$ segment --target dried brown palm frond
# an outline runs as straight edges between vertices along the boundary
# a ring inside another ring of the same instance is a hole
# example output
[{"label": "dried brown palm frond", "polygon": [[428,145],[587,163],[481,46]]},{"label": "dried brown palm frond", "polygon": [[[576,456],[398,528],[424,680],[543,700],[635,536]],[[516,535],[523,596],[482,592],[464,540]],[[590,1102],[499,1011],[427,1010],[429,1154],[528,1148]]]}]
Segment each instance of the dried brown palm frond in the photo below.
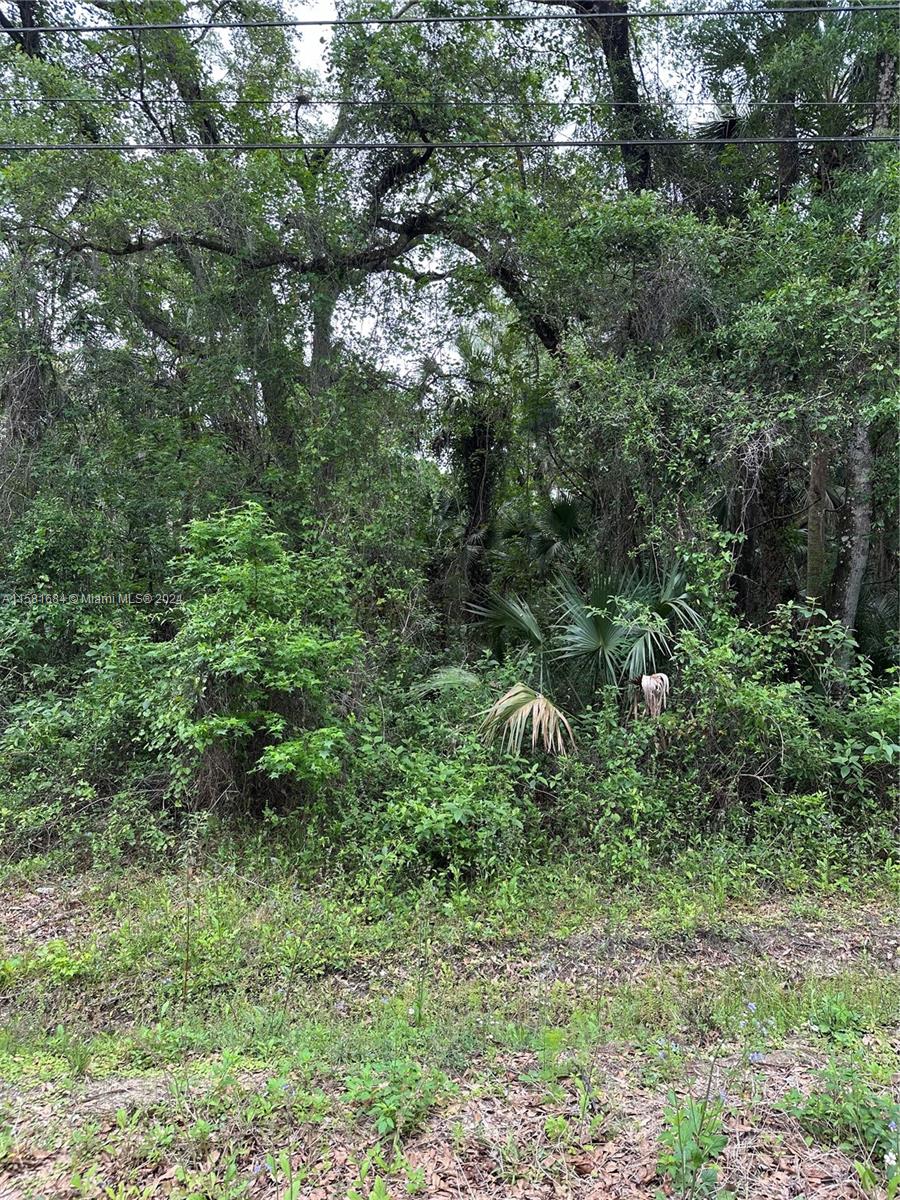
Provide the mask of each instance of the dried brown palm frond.
[{"label": "dried brown palm frond", "polygon": [[670,688],[670,682],[667,674],[659,672],[659,673],[641,675],[640,685],[648,715],[658,718],[666,707]]},{"label": "dried brown palm frond", "polygon": [[566,754],[566,735],[572,749],[576,743],[570,724],[564,713],[545,696],[523,683],[516,683],[485,712],[481,728],[485,739],[490,742],[500,736],[501,744],[514,753],[520,753],[527,725],[531,721],[531,745],[533,750],[539,742],[548,753]]}]

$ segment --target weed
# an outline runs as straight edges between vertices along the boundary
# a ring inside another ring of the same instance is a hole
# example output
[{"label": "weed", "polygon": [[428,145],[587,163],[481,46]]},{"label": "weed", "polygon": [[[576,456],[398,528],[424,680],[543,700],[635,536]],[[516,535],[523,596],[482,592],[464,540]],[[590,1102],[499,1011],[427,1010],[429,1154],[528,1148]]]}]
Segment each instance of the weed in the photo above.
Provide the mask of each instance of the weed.
[{"label": "weed", "polygon": [[818,1002],[808,1023],[811,1030],[827,1040],[835,1042],[853,1041],[863,1032],[865,1025],[863,1016],[849,1004],[841,993],[834,995],[826,995]]},{"label": "weed", "polygon": [[547,1139],[552,1142],[561,1143],[567,1143],[570,1139],[570,1127],[568,1119],[561,1115],[552,1115],[546,1118],[544,1129]]},{"label": "weed", "polygon": [[684,1054],[679,1043],[662,1037],[656,1037],[649,1047],[650,1057],[641,1067],[641,1080],[646,1087],[656,1087],[661,1082],[671,1082],[679,1077],[683,1068]]},{"label": "weed", "polygon": [[345,1100],[373,1120],[379,1136],[394,1135],[399,1137],[415,1129],[439,1099],[456,1090],[443,1072],[427,1069],[412,1061],[401,1059],[382,1063],[368,1064],[346,1079]]},{"label": "weed", "polygon": [[871,1186],[872,1195],[877,1191],[877,1180],[881,1175],[886,1179],[890,1196],[900,1192],[900,1103],[887,1095],[874,1092],[855,1064],[840,1064],[833,1060],[821,1074],[823,1087],[805,1094],[794,1088],[782,1102],[783,1109],[798,1120],[803,1129],[818,1141],[838,1147],[862,1159],[856,1164],[861,1181]]},{"label": "weed", "polygon": [[374,1176],[370,1187],[366,1184],[374,1166],[380,1169],[386,1169],[385,1161],[377,1146],[364,1156],[358,1168],[358,1174],[353,1186],[347,1191],[347,1200],[390,1200],[390,1194],[381,1176],[377,1174]]},{"label": "weed", "polygon": [[[723,1104],[719,1099],[711,1099],[711,1086],[715,1065],[714,1061],[710,1068],[704,1097],[698,1100],[692,1096],[680,1101],[673,1090],[669,1092],[661,1141],[664,1149],[660,1159],[660,1171],[669,1181],[676,1195],[686,1200],[707,1200],[716,1197],[724,1200],[727,1194],[720,1191],[718,1185],[718,1168],[715,1163],[727,1144],[726,1135],[722,1132]],[[663,1197],[661,1190],[657,1195]]]},{"label": "weed", "polygon": [[76,1078],[82,1078],[87,1075],[92,1056],[91,1046],[83,1040],[59,1025],[54,1034],[48,1041],[49,1046],[64,1059],[72,1076]]},{"label": "weed", "polygon": [[267,1154],[264,1159],[270,1179],[276,1186],[279,1200],[298,1200],[302,1193],[301,1189],[305,1187],[307,1176],[306,1172],[295,1168],[290,1150],[283,1150],[276,1154]]},{"label": "weed", "polygon": [[465,1144],[466,1137],[465,1132],[465,1128],[462,1122],[458,1120],[454,1120],[450,1128],[451,1141],[455,1151],[458,1155]]}]

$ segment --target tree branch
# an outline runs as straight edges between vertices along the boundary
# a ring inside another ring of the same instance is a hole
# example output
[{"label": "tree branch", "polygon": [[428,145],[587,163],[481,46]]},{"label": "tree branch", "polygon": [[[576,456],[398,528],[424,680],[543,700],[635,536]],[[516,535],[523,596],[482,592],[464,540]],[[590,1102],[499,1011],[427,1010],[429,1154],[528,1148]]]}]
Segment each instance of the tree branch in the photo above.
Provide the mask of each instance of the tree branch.
[{"label": "tree branch", "polygon": [[509,263],[496,257],[490,249],[466,231],[444,223],[440,230],[449,240],[475,257],[485,270],[486,274],[499,286],[540,341],[551,354],[559,355],[564,334],[557,324],[540,311],[528,295],[524,283]]},{"label": "tree branch", "polygon": [[402,222],[382,222],[378,226],[398,235],[392,240],[377,240],[358,250],[335,253],[323,253],[307,258],[279,247],[252,253],[213,236],[196,233],[176,232],[147,237],[143,232],[117,243],[101,243],[89,238],[72,241],[49,229],[38,227],[64,247],[67,255],[90,251],[116,257],[122,257],[153,252],[168,247],[197,247],[235,259],[246,269],[261,270],[282,266],[301,274],[324,275],[343,270],[364,270],[375,271],[387,269],[423,237],[439,228],[437,215],[425,210],[408,217]]}]

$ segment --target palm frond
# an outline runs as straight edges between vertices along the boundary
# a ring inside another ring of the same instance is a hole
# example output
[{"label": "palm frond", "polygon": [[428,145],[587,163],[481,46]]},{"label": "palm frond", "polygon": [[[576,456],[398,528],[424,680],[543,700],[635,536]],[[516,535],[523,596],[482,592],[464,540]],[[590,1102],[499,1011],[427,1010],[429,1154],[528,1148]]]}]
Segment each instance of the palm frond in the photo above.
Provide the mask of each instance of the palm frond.
[{"label": "palm frond", "polygon": [[613,611],[613,604],[618,591],[616,584],[607,577],[597,576],[586,600],[573,581],[561,576],[556,589],[560,604],[560,618],[557,624],[558,655],[561,659],[578,660],[590,667],[596,678],[615,684],[626,648],[628,626],[620,621]]},{"label": "palm frond", "polygon": [[647,628],[643,630],[633,629],[631,634],[636,635],[623,665],[623,674],[630,679],[657,672],[659,661],[669,658],[672,651],[671,642],[664,631]]},{"label": "palm frond", "polygon": [[678,567],[673,567],[660,583],[654,575],[634,570],[617,576],[597,575],[586,599],[571,578],[561,576],[556,589],[560,604],[560,617],[556,626],[559,658],[579,661],[591,667],[595,681],[616,683],[623,674],[632,677],[655,672],[660,663],[671,656],[673,630],[680,626],[700,627],[701,618],[690,603],[690,595],[684,574]]},{"label": "palm frond", "polygon": [[698,628],[702,625],[701,617],[690,603],[690,592],[685,575],[678,567],[673,567],[662,582],[654,607],[659,614],[673,623]]},{"label": "palm frond", "polygon": [[501,535],[505,540],[518,540],[530,558],[530,563],[542,576],[547,574],[583,532],[581,511],[577,503],[565,497],[555,498],[548,497],[524,509],[520,506],[508,508],[501,517]]},{"label": "palm frond", "polygon": [[738,136],[739,121],[733,114],[725,114],[697,124],[694,133],[698,140],[709,140],[713,141],[715,148],[719,149],[718,144],[720,140],[727,140]]},{"label": "palm frond", "polygon": [[[709,149],[718,155],[729,149],[728,142],[733,139],[750,138],[763,135],[770,129],[771,114],[764,104],[758,104],[750,100],[742,105],[739,110],[733,103],[719,102],[719,115],[696,125],[694,133],[701,144],[698,148],[703,151],[702,142],[710,139]],[[734,149],[740,149],[739,145]]]},{"label": "palm frond", "polygon": [[493,742],[499,734],[501,746],[516,754],[520,754],[527,726],[531,722],[531,746],[533,750],[539,742],[547,753],[565,754],[567,736],[571,748],[575,748],[575,739],[569,722],[564,713],[543,694],[521,682],[514,685],[485,712],[481,729],[486,741]]},{"label": "palm frond", "polygon": [[410,689],[410,694],[413,698],[420,699],[432,694],[442,694],[460,689],[469,689],[479,686],[482,681],[478,675],[462,667],[448,666],[436,670],[425,679],[413,685]]},{"label": "palm frond", "polygon": [[526,601],[515,595],[507,597],[492,593],[486,604],[470,606],[472,612],[480,616],[482,624],[496,634],[509,636],[520,641],[524,641],[539,649],[544,644],[544,636],[537,619]]},{"label": "palm frond", "polygon": [[573,540],[582,532],[581,513],[577,503],[567,498],[561,498],[548,501],[539,517],[540,522],[549,536],[553,537],[556,541],[565,543]]},{"label": "palm frond", "polygon": [[631,596],[645,607],[645,614],[632,622],[630,633],[633,640],[624,664],[624,675],[633,678],[656,672],[660,662],[669,658],[673,649],[673,631],[680,626],[700,627],[702,623],[700,616],[690,603],[690,594],[684,573],[674,565],[661,582],[646,574],[636,578]]},{"label": "palm frond", "polygon": [[540,572],[545,575],[567,551],[581,533],[581,518],[579,508],[575,502],[563,498],[555,500],[547,500],[538,513],[537,520],[530,542],[532,555]]}]

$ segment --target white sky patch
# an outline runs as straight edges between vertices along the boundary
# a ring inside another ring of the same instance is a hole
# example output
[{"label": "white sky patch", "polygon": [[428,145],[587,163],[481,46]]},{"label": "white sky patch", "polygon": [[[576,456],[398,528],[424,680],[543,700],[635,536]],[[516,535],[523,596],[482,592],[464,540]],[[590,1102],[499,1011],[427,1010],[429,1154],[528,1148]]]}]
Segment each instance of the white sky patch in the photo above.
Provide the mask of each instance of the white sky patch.
[{"label": "white sky patch", "polygon": [[[320,71],[323,67],[323,60],[333,33],[333,27],[325,26],[319,28],[308,27],[298,30],[297,61],[302,69]],[[312,0],[310,4],[288,6],[290,17],[298,19],[334,20],[337,16],[336,7],[333,0]]]}]

